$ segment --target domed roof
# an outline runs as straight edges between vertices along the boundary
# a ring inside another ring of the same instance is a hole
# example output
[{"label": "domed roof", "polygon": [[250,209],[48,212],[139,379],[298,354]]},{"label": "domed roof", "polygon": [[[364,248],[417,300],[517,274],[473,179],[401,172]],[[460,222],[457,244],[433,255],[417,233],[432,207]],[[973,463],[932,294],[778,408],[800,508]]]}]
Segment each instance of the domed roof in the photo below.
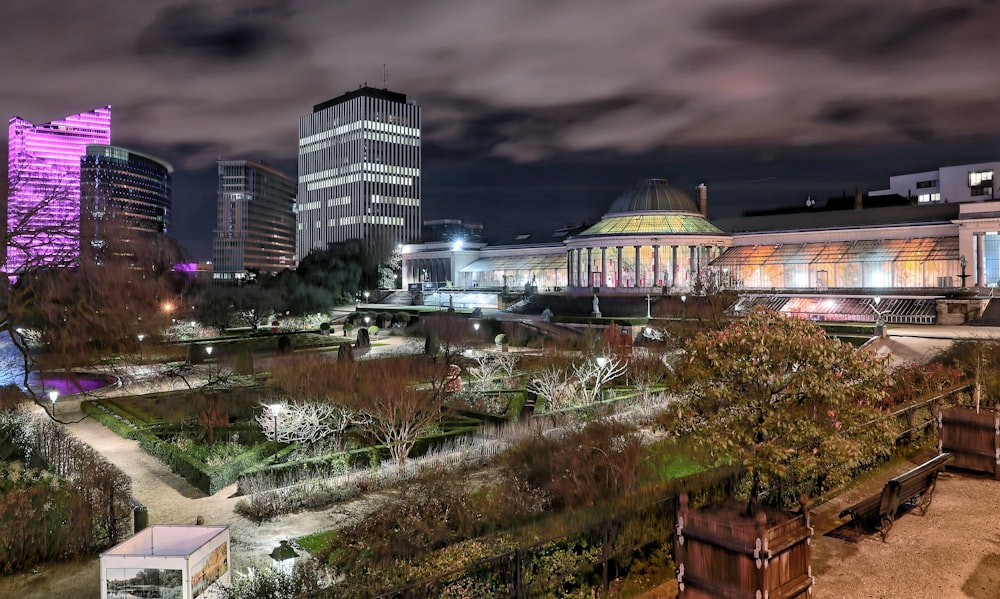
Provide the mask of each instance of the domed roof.
[{"label": "domed roof", "polygon": [[641,181],[633,188],[623,193],[612,203],[607,215],[636,212],[661,211],[699,213],[699,209],[696,203],[690,196],[669,184],[666,179],[646,179]]}]

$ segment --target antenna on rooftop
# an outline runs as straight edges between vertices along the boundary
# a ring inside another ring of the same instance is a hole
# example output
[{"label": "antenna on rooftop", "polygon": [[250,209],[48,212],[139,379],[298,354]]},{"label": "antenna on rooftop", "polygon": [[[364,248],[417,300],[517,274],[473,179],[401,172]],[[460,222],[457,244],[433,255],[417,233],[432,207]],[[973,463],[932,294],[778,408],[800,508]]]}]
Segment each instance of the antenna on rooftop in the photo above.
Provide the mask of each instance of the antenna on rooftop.
[{"label": "antenna on rooftop", "polygon": [[387,80],[388,80],[387,73],[387,68],[385,63],[383,63],[383,89],[386,90],[388,89]]}]

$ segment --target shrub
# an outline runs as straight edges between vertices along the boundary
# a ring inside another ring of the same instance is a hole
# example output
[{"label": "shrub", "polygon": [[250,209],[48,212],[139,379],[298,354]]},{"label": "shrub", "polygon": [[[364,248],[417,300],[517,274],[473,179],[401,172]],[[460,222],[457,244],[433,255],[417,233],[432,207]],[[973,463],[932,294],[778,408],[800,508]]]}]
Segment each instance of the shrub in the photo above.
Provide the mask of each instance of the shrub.
[{"label": "shrub", "polygon": [[404,327],[410,322],[412,317],[409,313],[400,311],[396,313],[394,317],[395,321],[400,324],[400,326]]},{"label": "shrub", "polygon": [[368,327],[369,338],[370,337],[376,337],[381,329],[376,325],[372,325]]},{"label": "shrub", "polygon": [[320,326],[320,330],[322,334],[329,334],[329,333],[331,329],[331,323],[329,322],[323,322]]},{"label": "shrub", "polygon": [[392,314],[388,312],[379,312],[376,317],[375,323],[381,327],[385,327],[389,326],[392,320]]},{"label": "shrub", "polygon": [[503,333],[502,333],[495,335],[494,340],[495,344],[500,345],[506,342],[507,340],[507,335]]}]

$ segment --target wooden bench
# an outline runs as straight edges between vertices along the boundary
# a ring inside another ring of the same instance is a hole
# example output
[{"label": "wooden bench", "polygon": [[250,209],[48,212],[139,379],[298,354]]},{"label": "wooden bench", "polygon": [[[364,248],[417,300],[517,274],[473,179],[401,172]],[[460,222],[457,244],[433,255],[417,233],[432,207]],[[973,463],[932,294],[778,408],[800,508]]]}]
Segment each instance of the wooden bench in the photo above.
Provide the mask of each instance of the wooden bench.
[{"label": "wooden bench", "polygon": [[849,515],[859,531],[862,525],[872,525],[881,535],[882,541],[885,542],[895,519],[899,514],[900,509],[908,506],[914,507],[922,517],[930,505],[938,474],[954,456],[950,453],[943,453],[922,464],[895,477],[886,483],[880,494],[867,498],[840,512],[839,517],[843,518]]}]

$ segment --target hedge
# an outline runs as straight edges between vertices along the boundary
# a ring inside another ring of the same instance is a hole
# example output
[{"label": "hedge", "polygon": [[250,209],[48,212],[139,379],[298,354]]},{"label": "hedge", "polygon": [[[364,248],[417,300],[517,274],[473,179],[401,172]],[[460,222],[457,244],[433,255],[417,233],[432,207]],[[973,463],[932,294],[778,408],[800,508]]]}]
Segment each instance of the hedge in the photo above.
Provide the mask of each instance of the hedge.
[{"label": "hedge", "polygon": [[203,463],[193,458],[174,445],[148,432],[139,432],[138,437],[140,448],[168,465],[174,473],[184,478],[195,487],[209,495],[213,495],[236,481],[242,473],[274,450],[273,443],[257,444],[235,459],[218,468],[209,468]]},{"label": "hedge", "polygon": [[137,425],[121,414],[98,401],[89,400],[81,403],[81,408],[83,412],[119,436],[126,439],[136,439],[139,432]]}]

